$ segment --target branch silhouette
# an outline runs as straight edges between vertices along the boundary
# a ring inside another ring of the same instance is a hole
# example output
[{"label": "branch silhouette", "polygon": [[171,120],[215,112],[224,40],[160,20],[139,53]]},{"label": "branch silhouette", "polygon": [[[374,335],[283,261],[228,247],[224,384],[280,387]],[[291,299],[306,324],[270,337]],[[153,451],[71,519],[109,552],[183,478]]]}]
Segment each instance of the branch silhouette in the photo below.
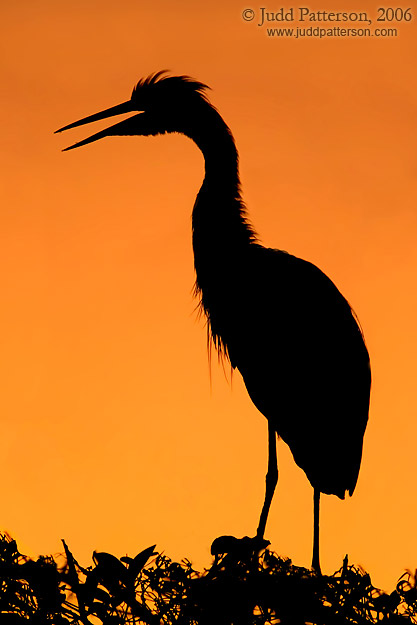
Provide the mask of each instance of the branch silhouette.
[{"label": "branch silhouette", "polygon": [[417,623],[417,594],[416,575],[406,571],[400,578],[394,591],[388,594],[374,587],[368,573],[348,563],[347,555],[341,568],[330,576],[319,576],[307,569],[294,566],[289,558],[281,558],[267,548],[255,553],[248,548],[248,539],[225,537],[220,548],[231,549],[226,553],[217,553],[212,566],[201,573],[194,570],[189,560],[174,562],[151,546],[132,558],[126,556],[119,558],[107,553],[93,553],[94,566],[80,567],[64,540],[65,562],[60,565],[51,557],[40,556],[36,562],[19,553],[16,542],[4,533],[0,537],[0,622],[5,625],[43,625],[50,623],[57,625],[263,625],[280,623],[286,625],[344,625],[348,623],[355,625],[404,625]]}]

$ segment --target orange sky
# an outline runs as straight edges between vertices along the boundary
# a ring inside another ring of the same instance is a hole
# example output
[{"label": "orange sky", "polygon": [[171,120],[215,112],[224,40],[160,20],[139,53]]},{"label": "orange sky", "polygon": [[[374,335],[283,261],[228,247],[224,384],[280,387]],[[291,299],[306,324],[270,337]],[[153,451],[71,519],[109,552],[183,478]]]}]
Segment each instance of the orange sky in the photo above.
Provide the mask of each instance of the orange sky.
[{"label": "orange sky", "polygon": [[[254,534],[263,498],[267,451],[267,423],[251,403],[238,373],[230,385],[214,358],[211,390],[203,324],[194,313],[190,213],[203,176],[203,157],[186,137],[113,138],[64,154],[59,150],[91,133],[84,128],[53,136],[58,127],[127,99],[136,80],[163,67],[192,76],[212,86],[210,97],[232,129],[240,152],[243,192],[253,222],[264,244],[284,249],[319,265],[336,283],[359,315],[371,357],[373,380],[370,417],[358,485],[352,500],[322,497],[322,568],[329,574],[341,565],[344,554],[370,571],[373,583],[390,589],[406,567],[417,566],[415,449],[417,438],[417,400],[415,396],[417,229],[415,149],[417,18],[397,24],[397,38],[292,39],[267,37],[264,27],[242,20],[242,9],[259,6],[241,2],[138,2],[26,0],[3,7],[1,25],[2,65],[1,236],[1,414],[0,471],[3,476],[0,527],[18,539],[21,549],[32,554],[60,552],[63,536],[80,562],[88,563],[93,549],[132,554],[154,543],[173,558],[189,557],[198,568],[208,564],[211,540],[222,534]],[[280,479],[266,531],[274,549],[300,565],[310,565],[312,533],[312,488],[283,443],[278,444]],[[309,10],[354,11],[354,4],[311,0]],[[375,21],[378,4],[368,1],[366,11]]]}]

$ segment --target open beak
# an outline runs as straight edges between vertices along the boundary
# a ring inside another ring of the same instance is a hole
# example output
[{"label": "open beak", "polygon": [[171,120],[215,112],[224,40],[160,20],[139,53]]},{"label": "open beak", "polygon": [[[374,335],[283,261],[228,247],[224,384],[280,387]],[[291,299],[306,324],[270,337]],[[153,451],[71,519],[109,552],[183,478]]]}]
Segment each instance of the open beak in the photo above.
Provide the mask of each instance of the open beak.
[{"label": "open beak", "polygon": [[[63,151],[67,151],[93,142],[104,137],[114,135],[124,135],[135,134],[134,130],[136,119],[143,114],[139,112],[139,114],[113,125],[108,128],[93,135],[64,149]],[[131,101],[128,101],[112,107],[74,122],[55,131],[57,133],[83,125],[92,122],[108,118],[113,116],[134,111]]]}]

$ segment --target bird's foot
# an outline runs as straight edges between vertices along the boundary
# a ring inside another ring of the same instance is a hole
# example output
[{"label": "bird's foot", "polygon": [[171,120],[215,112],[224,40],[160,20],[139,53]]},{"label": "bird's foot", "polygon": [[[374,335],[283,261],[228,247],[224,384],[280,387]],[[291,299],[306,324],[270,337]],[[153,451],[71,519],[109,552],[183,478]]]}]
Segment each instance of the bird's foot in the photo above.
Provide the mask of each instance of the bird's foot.
[{"label": "bird's foot", "polygon": [[312,571],[319,577],[323,576],[322,575],[320,564],[319,562],[313,560],[312,565]]},{"label": "bird's foot", "polygon": [[214,540],[211,546],[211,554],[218,558],[222,555],[227,554],[233,555],[239,559],[247,557],[259,552],[266,548],[271,542],[258,535],[254,537],[245,536],[241,538],[237,538],[233,536],[220,536]]},{"label": "bird's foot", "polygon": [[269,540],[265,539],[263,535],[261,536],[257,534],[257,535],[249,539],[251,542],[253,546],[254,551],[258,552],[258,553],[267,547],[271,544]]}]

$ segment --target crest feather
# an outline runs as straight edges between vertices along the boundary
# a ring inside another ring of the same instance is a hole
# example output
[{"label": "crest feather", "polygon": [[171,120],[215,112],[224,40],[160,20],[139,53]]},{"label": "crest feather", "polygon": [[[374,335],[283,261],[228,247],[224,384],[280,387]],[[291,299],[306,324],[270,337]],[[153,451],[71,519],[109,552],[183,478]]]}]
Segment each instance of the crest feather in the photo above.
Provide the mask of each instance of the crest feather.
[{"label": "crest feather", "polygon": [[151,74],[147,77],[140,80],[133,89],[132,98],[139,95],[139,92],[150,89],[169,89],[170,93],[177,91],[177,92],[181,93],[185,91],[189,93],[193,92],[208,102],[205,92],[211,88],[210,87],[186,75],[174,76],[169,75],[169,70],[161,70]]}]

